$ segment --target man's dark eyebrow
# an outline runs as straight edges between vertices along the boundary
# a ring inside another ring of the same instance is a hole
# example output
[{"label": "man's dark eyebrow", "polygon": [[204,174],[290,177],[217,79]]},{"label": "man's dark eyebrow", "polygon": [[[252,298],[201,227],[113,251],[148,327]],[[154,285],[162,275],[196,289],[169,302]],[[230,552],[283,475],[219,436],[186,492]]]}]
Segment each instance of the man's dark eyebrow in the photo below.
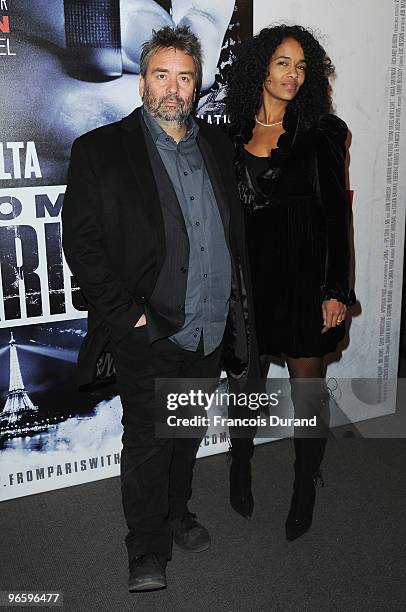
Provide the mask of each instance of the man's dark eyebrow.
[{"label": "man's dark eyebrow", "polygon": [[[167,69],[158,67],[152,70],[152,73],[161,72],[167,73],[170,71]],[[177,74],[182,74],[195,76],[193,75],[196,74],[192,71],[181,71]]]}]

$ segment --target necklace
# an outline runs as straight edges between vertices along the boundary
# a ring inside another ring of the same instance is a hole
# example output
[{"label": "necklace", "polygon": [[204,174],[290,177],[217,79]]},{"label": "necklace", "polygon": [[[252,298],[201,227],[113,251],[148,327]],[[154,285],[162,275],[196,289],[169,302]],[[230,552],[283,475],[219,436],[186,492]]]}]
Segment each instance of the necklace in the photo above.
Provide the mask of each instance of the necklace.
[{"label": "necklace", "polygon": [[256,115],[255,118],[256,123],[257,123],[265,127],[272,127],[283,123],[283,120],[279,121],[280,122],[270,123],[271,124],[264,123],[257,119]]}]

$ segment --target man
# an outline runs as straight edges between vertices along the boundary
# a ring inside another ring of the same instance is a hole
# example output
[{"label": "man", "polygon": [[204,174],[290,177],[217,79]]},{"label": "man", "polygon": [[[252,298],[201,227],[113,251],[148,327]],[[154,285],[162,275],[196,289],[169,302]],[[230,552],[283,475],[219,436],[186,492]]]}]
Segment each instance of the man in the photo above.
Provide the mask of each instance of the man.
[{"label": "man", "polygon": [[88,301],[88,333],[79,354],[79,383],[85,388],[110,372],[102,358],[108,350],[113,355],[123,410],[123,444],[121,467],[123,508],[129,532],[126,538],[130,568],[129,591],[137,591],[166,587],[165,565],[171,553],[172,538],[185,551],[201,552],[210,546],[210,534],[188,510],[194,461],[199,439],[156,439],[154,427],[154,382],[156,378],[217,378],[222,366],[238,380],[246,378],[252,353],[253,335],[247,332],[249,314],[246,310],[247,280],[242,214],[235,183],[230,144],[220,130],[190,116],[199,93],[202,75],[201,51],[198,39],[187,27],[165,27],[154,33],[150,41],[144,44],[141,60],[140,94],[144,104],[121,121],[90,132],[74,142],[63,210],[63,242],[66,258]]}]

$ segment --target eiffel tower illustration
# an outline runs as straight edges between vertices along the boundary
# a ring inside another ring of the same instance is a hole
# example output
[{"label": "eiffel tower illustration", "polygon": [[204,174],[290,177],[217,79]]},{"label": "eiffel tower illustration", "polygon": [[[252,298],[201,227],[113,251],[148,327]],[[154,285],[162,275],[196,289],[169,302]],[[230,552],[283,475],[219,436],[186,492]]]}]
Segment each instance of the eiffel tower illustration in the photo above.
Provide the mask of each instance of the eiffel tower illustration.
[{"label": "eiffel tower illustration", "polygon": [[9,389],[6,402],[3,411],[0,415],[0,421],[4,422],[10,427],[15,427],[19,425],[25,417],[32,418],[33,413],[37,412],[38,407],[33,404],[26,391],[23,381],[20,368],[15,340],[12,332],[11,332],[9,344],[10,346],[10,376]]}]

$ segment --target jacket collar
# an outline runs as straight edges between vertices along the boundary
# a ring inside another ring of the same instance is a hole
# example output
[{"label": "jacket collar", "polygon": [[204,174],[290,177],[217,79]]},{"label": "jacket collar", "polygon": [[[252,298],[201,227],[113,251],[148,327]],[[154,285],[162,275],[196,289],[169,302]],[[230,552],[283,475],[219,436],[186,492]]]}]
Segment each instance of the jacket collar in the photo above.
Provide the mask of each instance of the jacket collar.
[{"label": "jacket collar", "polygon": [[120,128],[127,132],[131,132],[141,128],[140,123],[141,111],[141,107],[137,107],[128,115],[122,119],[119,123]]},{"label": "jacket collar", "polygon": [[163,262],[164,254],[164,250],[160,247],[165,244],[164,228],[161,207],[159,203],[159,197],[143,131],[140,121],[142,120],[140,114],[141,110],[139,106],[131,114],[124,118],[118,123],[121,130],[121,140],[126,159],[131,169],[131,177],[136,180],[133,181],[134,199],[139,192],[143,197],[139,200],[144,203],[144,209],[155,235],[156,243],[156,250],[158,265]]}]

